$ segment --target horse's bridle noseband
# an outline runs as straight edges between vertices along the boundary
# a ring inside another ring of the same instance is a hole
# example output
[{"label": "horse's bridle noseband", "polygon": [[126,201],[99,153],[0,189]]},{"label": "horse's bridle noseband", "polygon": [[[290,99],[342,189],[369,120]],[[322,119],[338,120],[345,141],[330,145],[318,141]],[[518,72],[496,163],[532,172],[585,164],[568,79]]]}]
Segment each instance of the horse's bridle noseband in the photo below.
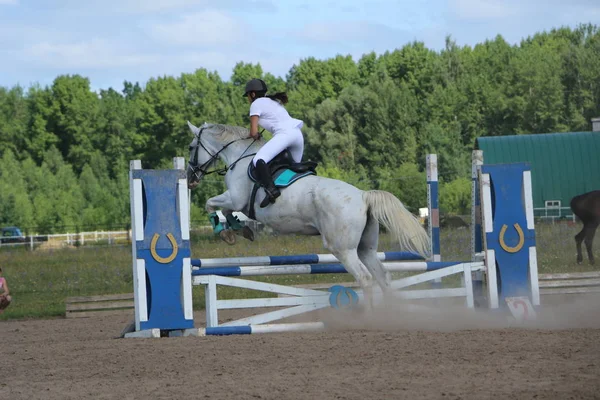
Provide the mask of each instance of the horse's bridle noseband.
[{"label": "horse's bridle noseband", "polygon": [[[254,156],[257,153],[248,154],[244,155],[256,140],[252,138],[243,138],[234,140],[228,143],[213,155],[204,145],[201,140],[202,131],[206,128],[202,127],[196,135],[197,143],[196,148],[188,163],[188,165],[191,169],[194,176],[199,181],[206,175],[217,173],[220,175],[225,175],[227,171],[234,168],[239,161],[245,158]],[[209,171],[207,169],[210,165],[218,159],[220,153],[233,143],[244,140],[248,140],[249,139],[253,139],[252,143],[247,147],[239,158],[230,165],[220,169]],[[199,145],[212,157],[202,165],[198,165],[197,157]],[[193,151],[193,146],[190,146],[189,150]],[[197,173],[200,172],[200,175]]]}]

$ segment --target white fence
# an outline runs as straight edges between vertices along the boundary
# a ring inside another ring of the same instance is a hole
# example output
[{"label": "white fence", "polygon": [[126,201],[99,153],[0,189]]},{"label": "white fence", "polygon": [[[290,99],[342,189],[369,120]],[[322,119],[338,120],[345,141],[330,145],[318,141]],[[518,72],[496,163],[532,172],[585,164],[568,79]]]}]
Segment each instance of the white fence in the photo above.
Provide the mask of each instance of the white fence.
[{"label": "white fence", "polygon": [[571,207],[540,207],[538,208],[534,208],[534,217],[539,219],[543,221],[551,222],[553,223],[558,220],[570,220],[575,221],[575,216],[570,208]]},{"label": "white fence", "polygon": [[0,243],[0,247],[8,247],[27,246],[32,250],[39,247],[48,248],[60,248],[78,245],[95,244],[103,243],[108,245],[129,243],[131,231],[95,231],[93,232],[87,232],[41,235],[35,235],[27,236],[24,241],[9,243]]}]

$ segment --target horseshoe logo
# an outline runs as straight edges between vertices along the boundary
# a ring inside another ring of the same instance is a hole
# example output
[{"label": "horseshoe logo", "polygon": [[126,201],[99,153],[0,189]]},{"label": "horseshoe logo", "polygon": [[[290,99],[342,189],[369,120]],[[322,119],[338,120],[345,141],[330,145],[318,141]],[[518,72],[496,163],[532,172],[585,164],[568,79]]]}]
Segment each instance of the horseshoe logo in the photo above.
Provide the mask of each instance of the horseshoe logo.
[{"label": "horseshoe logo", "polygon": [[167,237],[171,244],[173,249],[171,255],[165,258],[162,257],[157,254],[156,249],[157,242],[160,236],[158,233],[155,233],[151,241],[151,246],[150,248],[152,257],[158,262],[164,264],[169,263],[174,260],[177,255],[178,251],[178,246],[174,237],[171,233],[167,233]]},{"label": "horseshoe logo", "polygon": [[344,308],[349,308],[353,306],[358,303],[358,296],[355,291],[350,288],[345,287],[340,285],[335,285],[328,290],[331,292],[329,300],[331,306],[337,309]]},{"label": "horseshoe logo", "polygon": [[506,231],[508,227],[505,223],[500,230],[499,239],[500,245],[502,249],[509,253],[515,253],[521,250],[524,244],[524,235],[523,231],[518,223],[516,223],[513,225],[519,236],[519,241],[516,246],[512,247],[505,244],[504,238]]}]

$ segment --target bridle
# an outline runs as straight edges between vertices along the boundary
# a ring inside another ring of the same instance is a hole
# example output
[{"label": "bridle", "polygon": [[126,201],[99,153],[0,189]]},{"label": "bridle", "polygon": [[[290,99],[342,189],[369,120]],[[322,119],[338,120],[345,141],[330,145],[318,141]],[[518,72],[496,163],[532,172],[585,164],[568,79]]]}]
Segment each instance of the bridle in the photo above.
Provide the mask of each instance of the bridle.
[{"label": "bridle", "polygon": [[[220,175],[225,175],[229,170],[234,168],[237,163],[241,160],[255,155],[257,153],[245,154],[257,139],[249,138],[236,139],[228,143],[213,155],[201,141],[201,137],[202,131],[206,128],[202,127],[196,135],[197,143],[196,147],[190,146],[189,151],[195,150],[189,160],[188,165],[197,181],[199,181],[206,175],[216,173]],[[237,160],[230,164],[230,165],[223,168],[208,171],[207,169],[218,159],[220,153],[232,144],[239,141],[247,140],[252,139],[252,141]],[[198,165],[198,147],[202,147],[211,158],[201,165]]]}]

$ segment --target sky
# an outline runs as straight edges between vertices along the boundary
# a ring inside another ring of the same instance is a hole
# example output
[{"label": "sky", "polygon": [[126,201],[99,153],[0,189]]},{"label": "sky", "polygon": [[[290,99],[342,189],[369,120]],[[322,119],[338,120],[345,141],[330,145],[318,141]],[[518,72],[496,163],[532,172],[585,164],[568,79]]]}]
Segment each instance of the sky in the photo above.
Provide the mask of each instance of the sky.
[{"label": "sky", "polygon": [[473,46],[499,34],[511,44],[518,44],[521,40],[538,32],[564,26],[574,28],[583,23],[600,24],[600,0],[369,0],[51,0],[0,0],[0,87],[50,85],[58,75],[79,74],[89,78],[93,90],[112,88],[120,91],[125,80],[143,85],[152,77],[194,72],[198,68],[216,71],[225,80],[229,80],[233,68],[238,61],[260,63],[264,71],[284,78],[292,66],[309,57],[325,59],[339,54],[352,56],[356,61],[365,53],[391,51],[415,40],[424,42],[429,49],[442,50],[447,34],[459,45]]}]

